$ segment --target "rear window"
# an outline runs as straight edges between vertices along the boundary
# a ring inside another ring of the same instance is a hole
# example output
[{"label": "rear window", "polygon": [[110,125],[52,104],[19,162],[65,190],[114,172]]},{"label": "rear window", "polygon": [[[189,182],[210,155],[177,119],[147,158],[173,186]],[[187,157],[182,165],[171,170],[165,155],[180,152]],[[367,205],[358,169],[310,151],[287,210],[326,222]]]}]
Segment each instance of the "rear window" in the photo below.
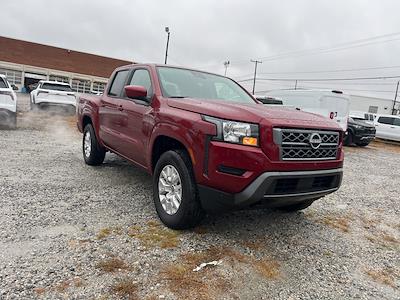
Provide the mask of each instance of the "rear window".
[{"label": "rear window", "polygon": [[111,96],[121,96],[122,90],[124,87],[127,77],[129,70],[121,70],[123,71],[118,71],[115,76],[111,86],[108,94]]},{"label": "rear window", "polygon": [[43,83],[42,87],[41,87],[42,89],[53,90],[59,91],[72,92],[72,90],[70,86],[68,85],[57,84],[49,83]]},{"label": "rear window", "polygon": [[3,78],[0,78],[0,88],[9,88],[8,85]]},{"label": "rear window", "polygon": [[378,121],[379,123],[384,124],[393,125],[393,123],[395,119],[391,117],[379,117]]}]

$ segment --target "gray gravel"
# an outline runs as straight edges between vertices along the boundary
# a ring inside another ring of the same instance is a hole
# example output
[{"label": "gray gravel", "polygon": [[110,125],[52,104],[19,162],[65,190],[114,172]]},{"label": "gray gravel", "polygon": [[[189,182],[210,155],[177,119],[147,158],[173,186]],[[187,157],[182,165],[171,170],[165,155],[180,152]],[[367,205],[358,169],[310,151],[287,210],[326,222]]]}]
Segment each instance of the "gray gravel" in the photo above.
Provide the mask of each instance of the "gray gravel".
[{"label": "gray gravel", "polygon": [[[159,223],[153,207],[150,176],[114,155],[107,154],[105,163],[98,168],[84,165],[81,153],[81,137],[74,127],[73,117],[56,115],[42,111],[19,114],[19,130],[0,131],[0,299],[137,299],[378,299],[400,299],[400,274],[399,195],[400,146],[384,146],[378,143],[364,149],[346,148],[345,174],[342,187],[339,191],[320,200],[301,213],[285,214],[270,210],[245,211],[207,217],[197,230],[177,233],[166,229]],[[221,265],[207,267],[197,273],[192,271],[199,263],[220,259]]]}]

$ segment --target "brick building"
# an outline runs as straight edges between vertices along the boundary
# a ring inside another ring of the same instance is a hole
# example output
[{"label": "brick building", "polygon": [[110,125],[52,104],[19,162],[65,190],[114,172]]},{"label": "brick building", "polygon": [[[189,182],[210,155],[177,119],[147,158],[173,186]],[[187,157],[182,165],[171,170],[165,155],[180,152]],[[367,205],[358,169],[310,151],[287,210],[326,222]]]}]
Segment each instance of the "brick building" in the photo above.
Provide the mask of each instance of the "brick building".
[{"label": "brick building", "polygon": [[29,91],[31,86],[41,80],[55,80],[69,83],[74,90],[80,93],[98,92],[102,92],[109,76],[116,67],[132,63],[132,62],[85,53],[71,50],[4,37],[0,36],[0,74],[5,74],[10,83],[17,85],[23,91]]}]

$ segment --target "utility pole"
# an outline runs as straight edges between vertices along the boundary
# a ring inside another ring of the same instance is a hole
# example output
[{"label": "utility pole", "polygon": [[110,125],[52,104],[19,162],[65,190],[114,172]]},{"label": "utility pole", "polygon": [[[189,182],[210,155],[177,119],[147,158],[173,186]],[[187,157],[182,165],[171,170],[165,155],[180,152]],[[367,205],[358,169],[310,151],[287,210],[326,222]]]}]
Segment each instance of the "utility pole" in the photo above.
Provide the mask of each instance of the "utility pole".
[{"label": "utility pole", "polygon": [[253,82],[253,86],[252,93],[254,96],[255,92],[255,85],[256,81],[257,69],[257,65],[260,63],[262,63],[262,61],[254,60],[249,60],[254,63],[255,63],[255,68]]},{"label": "utility pole", "polygon": [[225,61],[224,63],[225,71],[224,76],[226,76],[228,67],[229,67],[230,63],[229,59],[228,61]]},{"label": "utility pole", "polygon": [[297,90],[297,86],[298,80],[295,80],[295,90]]},{"label": "utility pole", "polygon": [[395,95],[393,103],[392,114],[393,116],[395,113],[395,107],[398,93],[399,85],[400,81],[397,82],[397,83]]},{"label": "utility pole", "polygon": [[163,63],[167,64],[168,50],[169,45],[170,33],[169,27],[165,27],[165,31],[167,34],[167,42],[166,47],[165,58],[165,62]]}]

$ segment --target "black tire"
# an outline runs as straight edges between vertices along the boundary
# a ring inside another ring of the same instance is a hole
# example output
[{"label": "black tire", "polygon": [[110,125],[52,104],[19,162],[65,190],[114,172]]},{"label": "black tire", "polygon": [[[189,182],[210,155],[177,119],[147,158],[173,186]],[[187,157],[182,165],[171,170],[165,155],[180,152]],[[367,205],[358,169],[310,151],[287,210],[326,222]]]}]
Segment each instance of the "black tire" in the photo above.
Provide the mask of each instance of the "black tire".
[{"label": "black tire", "polygon": [[348,134],[344,140],[344,145],[347,146],[351,146],[353,143],[353,134],[350,132],[348,132]]},{"label": "black tire", "polygon": [[307,200],[291,205],[281,207],[277,208],[282,211],[289,212],[294,212],[305,209],[306,208],[310,206],[316,199],[311,199],[313,200]]},{"label": "black tire", "polygon": [[368,145],[371,143],[369,142],[360,142],[355,144],[358,146],[363,147],[369,146]]},{"label": "black tire", "polygon": [[[187,229],[195,227],[203,219],[205,214],[200,204],[197,186],[194,178],[191,161],[186,151],[180,150],[171,150],[162,154],[156,165],[153,177],[153,197],[156,210],[161,221],[168,227],[172,229]],[[177,211],[173,214],[168,214],[164,209],[160,201],[159,192],[159,179],[162,169],[168,165],[173,166],[177,171],[181,180],[182,193],[181,202]]]},{"label": "black tire", "polygon": [[[86,164],[96,166],[94,165],[99,165],[103,163],[105,156],[106,151],[105,150],[98,142],[92,124],[87,124],[84,129],[82,143],[82,148],[84,160]],[[86,155],[85,150],[85,138],[88,133],[90,136],[90,150],[88,154],[89,155]]]}]

